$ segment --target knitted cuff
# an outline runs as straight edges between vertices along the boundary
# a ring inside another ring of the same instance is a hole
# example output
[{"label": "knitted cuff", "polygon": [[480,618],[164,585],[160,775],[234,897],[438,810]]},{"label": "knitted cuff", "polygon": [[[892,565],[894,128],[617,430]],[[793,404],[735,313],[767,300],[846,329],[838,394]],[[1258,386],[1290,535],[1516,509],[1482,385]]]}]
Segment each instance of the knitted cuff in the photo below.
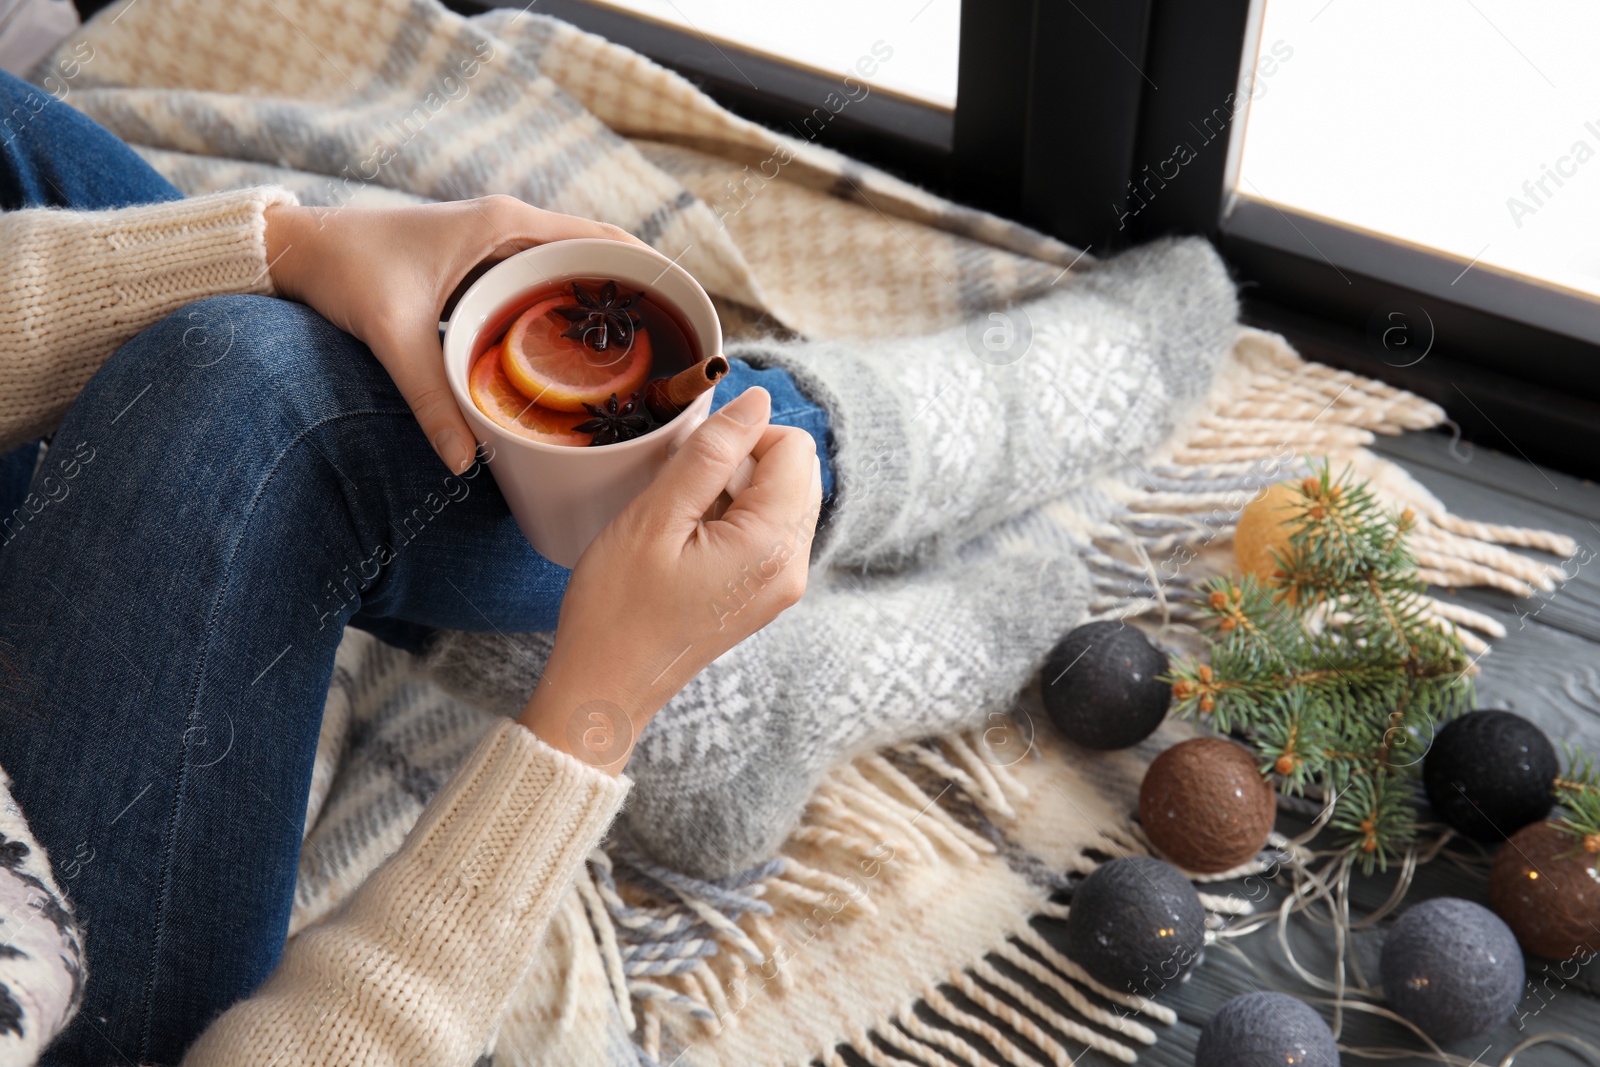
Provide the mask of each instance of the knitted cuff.
[{"label": "knitted cuff", "polygon": [[800,391],[826,411],[835,448],[833,459],[835,486],[831,504],[820,517],[811,555],[811,566],[818,571],[828,566],[843,546],[887,542],[894,519],[903,514],[918,482],[914,475],[915,457],[907,446],[906,422],[915,414],[905,411],[900,392],[880,375],[877,364],[860,356],[858,347],[838,343],[812,342],[784,346],[752,344],[731,346],[728,353],[758,368],[780,367],[793,378]]},{"label": "knitted cuff", "polygon": [[477,1058],[537,953],[549,921],[576,873],[612,821],[632,781],[610,776],[556,750],[513,721],[503,720],[493,728],[430,803],[402,846],[332,917],[301,932],[289,944],[278,969],[257,995],[233,1008],[206,1032],[184,1060],[185,1067],[248,1063],[468,1063]]},{"label": "knitted cuff", "polygon": [[513,720],[498,721],[427,808],[390,864],[407,868],[396,889],[419,896],[430,886],[463,885],[474,888],[476,896],[493,903],[514,902],[518,910],[530,907],[563,887],[608,827],[632,784],[628,777],[608,775],[551,746]]},{"label": "knitted cuff", "polygon": [[0,245],[7,249],[6,261],[0,270],[0,368],[8,385],[0,399],[0,449],[38,436],[52,429],[99,366],[126,340],[191,302],[210,296],[241,293],[274,294],[266,256],[266,210],[273,205],[298,203],[292,192],[268,186],[108,211],[83,212],[31,208],[0,215]]}]

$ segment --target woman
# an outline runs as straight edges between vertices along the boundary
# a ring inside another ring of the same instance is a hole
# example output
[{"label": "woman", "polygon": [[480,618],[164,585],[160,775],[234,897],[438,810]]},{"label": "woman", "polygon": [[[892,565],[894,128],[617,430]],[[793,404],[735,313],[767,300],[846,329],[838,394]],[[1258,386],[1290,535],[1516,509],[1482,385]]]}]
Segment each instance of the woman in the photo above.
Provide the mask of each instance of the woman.
[{"label": "woman", "polygon": [[[392,210],[315,212],[270,187],[186,200],[104,129],[24,83],[4,77],[0,202],[0,454],[0,653],[10,665],[0,729],[0,764],[86,935],[87,979],[76,1018],[40,1061],[47,1064],[473,1063],[535,951],[553,907],[627,793],[619,771],[640,728],[692,675],[800,597],[808,568],[802,550],[731,620],[705,610],[709,595],[771,555],[772,539],[811,529],[829,472],[816,455],[827,421],[782,372],[736,367],[719,394],[738,398],[711,417],[651,487],[602,533],[571,574],[531,552],[475,457],[472,437],[443,379],[436,325],[449,296],[473,267],[543,241],[628,234],[502,198]],[[314,753],[337,642],[347,622],[414,649],[435,629],[556,629],[555,652],[519,720],[499,723],[438,792],[401,850],[332,917],[284,946]],[[77,989],[20,990],[33,1013],[18,1048],[48,1040],[48,1005],[75,1002]],[[758,461],[753,481],[717,523],[699,519],[746,455]],[[397,545],[377,574],[362,566],[380,544]],[[12,911],[6,929],[40,918]],[[41,459],[35,437],[54,433]]]}]

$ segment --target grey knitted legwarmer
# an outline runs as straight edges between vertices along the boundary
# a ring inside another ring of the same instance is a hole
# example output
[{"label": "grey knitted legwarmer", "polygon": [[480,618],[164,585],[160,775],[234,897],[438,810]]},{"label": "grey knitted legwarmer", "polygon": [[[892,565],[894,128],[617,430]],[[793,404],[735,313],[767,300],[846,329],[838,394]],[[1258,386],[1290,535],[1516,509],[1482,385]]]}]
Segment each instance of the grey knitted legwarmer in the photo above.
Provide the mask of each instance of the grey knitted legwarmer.
[{"label": "grey knitted legwarmer", "polygon": [[[875,568],[900,566],[965,542],[986,528],[1051,499],[1093,476],[1127,464],[1165,437],[1184,408],[1209,386],[1214,368],[1236,338],[1236,295],[1220,260],[1204,240],[1157,241],[1073,275],[1045,296],[1002,312],[974,316],[966,329],[883,341],[735,345],[729,351],[757,366],[782,366],[829,414],[834,433],[835,507],[816,542],[813,563]],[[984,340],[1003,342],[1008,331],[1014,343],[990,350]]]},{"label": "grey knitted legwarmer", "polygon": [[[1235,296],[1218,259],[1203,242],[1164,242],[1111,260],[1052,294],[1021,307],[1033,337],[1020,358],[969,344],[966,331],[879,342],[747,346],[735,354],[789,371],[829,412],[835,435],[836,508],[813,556],[813,581],[803,601],[694,679],[648,726],[626,770],[636,783],[618,829],[665,866],[706,878],[725,876],[767,860],[798,821],[807,798],[826,769],[871,748],[985,722],[986,716],[1009,706],[1057,639],[1084,617],[1088,582],[1071,536],[1031,510],[1095,476],[1128,466],[1167,434],[1187,403],[1202,394],[1235,335]],[[486,707],[514,714],[532,691],[549,649],[549,636],[444,634],[430,651],[430,665],[443,684]]]}]

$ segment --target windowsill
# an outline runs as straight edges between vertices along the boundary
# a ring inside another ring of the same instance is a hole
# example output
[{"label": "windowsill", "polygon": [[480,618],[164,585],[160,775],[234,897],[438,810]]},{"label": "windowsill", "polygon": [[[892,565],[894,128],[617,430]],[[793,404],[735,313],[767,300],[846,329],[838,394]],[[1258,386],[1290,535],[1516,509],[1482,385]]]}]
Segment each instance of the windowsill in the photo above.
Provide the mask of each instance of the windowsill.
[{"label": "windowsill", "polygon": [[1466,440],[1591,480],[1600,480],[1600,404],[1573,394],[1515,378],[1451,356],[1448,352],[1432,351],[1415,363],[1377,356],[1363,333],[1322,317],[1295,311],[1252,294],[1245,289],[1241,318],[1249,324],[1282,333],[1305,358],[1390,383],[1435,402],[1448,411]]}]

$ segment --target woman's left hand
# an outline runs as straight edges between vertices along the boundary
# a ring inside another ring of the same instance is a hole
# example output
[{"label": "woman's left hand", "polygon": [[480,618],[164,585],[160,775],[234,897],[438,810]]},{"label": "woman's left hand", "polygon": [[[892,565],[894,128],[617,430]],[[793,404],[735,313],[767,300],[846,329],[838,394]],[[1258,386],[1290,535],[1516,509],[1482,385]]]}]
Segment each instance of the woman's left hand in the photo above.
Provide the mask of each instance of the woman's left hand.
[{"label": "woman's left hand", "polygon": [[467,470],[476,455],[475,439],[456,403],[445,376],[437,328],[448,300],[477,265],[497,261],[538,244],[573,238],[599,238],[643,244],[619,227],[539,209],[503,194],[464,201],[389,208],[272,206],[267,210],[267,255],[272,280],[280,295],[309,305],[335,326],[365,342],[396,383],[438,455],[454,473]]},{"label": "woman's left hand", "polygon": [[[658,710],[697,673],[798,601],[805,590],[821,495],[821,470],[814,439],[801,428],[771,425],[770,395],[753,387],[715,413],[690,436],[651,483],[595,539],[577,562],[563,601],[552,653],[520,721],[551,745],[614,773],[623,768],[635,739]],[[756,461],[749,483],[742,482],[722,517],[707,522],[703,517],[748,456]]]}]

